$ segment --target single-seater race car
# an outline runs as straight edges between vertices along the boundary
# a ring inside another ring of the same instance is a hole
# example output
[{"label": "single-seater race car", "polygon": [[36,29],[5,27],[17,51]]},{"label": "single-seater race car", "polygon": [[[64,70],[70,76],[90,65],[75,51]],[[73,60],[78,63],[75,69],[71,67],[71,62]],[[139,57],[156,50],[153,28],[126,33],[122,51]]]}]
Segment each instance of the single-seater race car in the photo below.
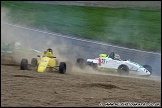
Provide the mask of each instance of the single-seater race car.
[{"label": "single-seater race car", "polygon": [[119,55],[114,53],[115,52],[111,52],[109,55],[105,54],[100,54],[98,58],[91,59],[87,59],[86,61],[82,58],[78,58],[76,62],[76,65],[82,69],[83,69],[87,66],[89,66],[95,69],[99,70],[103,70],[114,69],[118,71],[114,71],[121,75],[126,75],[130,74],[144,76],[150,76],[152,73],[152,67],[148,65],[143,65],[143,66],[137,63],[133,62],[129,60],[121,60]]},{"label": "single-seater race car", "polygon": [[58,63],[58,59],[57,61],[56,57],[53,56],[53,52],[52,49],[48,48],[50,49],[48,49],[45,51],[43,56],[41,57],[40,55],[36,56],[40,58],[36,59],[38,58],[32,58],[31,63],[32,64],[28,64],[28,60],[26,59],[22,59],[20,65],[20,69],[23,70],[29,69],[29,66],[34,67],[36,67],[37,72],[53,71],[60,71],[58,72],[62,74],[66,73],[66,64],[67,63],[63,62]]}]

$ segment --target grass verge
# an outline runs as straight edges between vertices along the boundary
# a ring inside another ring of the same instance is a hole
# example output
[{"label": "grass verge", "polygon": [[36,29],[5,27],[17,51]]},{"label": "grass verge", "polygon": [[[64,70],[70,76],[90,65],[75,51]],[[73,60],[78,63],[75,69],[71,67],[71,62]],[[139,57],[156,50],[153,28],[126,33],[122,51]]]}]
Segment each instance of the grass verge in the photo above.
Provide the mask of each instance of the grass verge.
[{"label": "grass verge", "polygon": [[84,38],[91,39],[105,42],[110,43],[116,45],[137,49],[149,51],[153,51],[157,52],[161,51],[161,14],[160,10],[145,10],[125,8],[113,8],[93,7],[71,6],[48,4],[27,3],[23,2],[15,2],[1,1],[1,10],[3,6],[8,9],[9,13],[8,12],[10,22],[24,25],[36,28],[64,34]]}]

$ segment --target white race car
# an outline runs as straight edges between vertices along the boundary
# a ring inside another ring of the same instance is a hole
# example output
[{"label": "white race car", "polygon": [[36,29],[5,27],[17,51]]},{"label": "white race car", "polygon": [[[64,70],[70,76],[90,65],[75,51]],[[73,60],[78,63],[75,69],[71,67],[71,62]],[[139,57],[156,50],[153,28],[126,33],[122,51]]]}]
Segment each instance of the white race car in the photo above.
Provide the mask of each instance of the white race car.
[{"label": "white race car", "polygon": [[130,74],[144,76],[150,76],[152,73],[152,67],[148,65],[143,65],[143,66],[137,63],[133,62],[129,60],[121,60],[119,55],[114,53],[115,52],[111,52],[110,55],[104,54],[99,54],[101,55],[97,58],[93,59],[87,59],[86,61],[82,58],[78,58],[76,62],[77,66],[78,66],[83,69],[84,68],[88,65],[89,66],[93,67],[95,69],[104,70],[111,69],[115,69],[118,71],[114,71],[120,74],[121,75],[126,75]]}]

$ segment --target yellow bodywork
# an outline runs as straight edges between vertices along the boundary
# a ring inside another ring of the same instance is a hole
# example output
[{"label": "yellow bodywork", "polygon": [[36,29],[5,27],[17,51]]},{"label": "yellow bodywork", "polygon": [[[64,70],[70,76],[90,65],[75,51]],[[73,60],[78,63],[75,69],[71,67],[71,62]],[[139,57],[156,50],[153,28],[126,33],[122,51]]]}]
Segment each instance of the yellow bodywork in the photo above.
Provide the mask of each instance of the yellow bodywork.
[{"label": "yellow bodywork", "polygon": [[37,73],[38,72],[44,72],[46,69],[48,71],[50,69],[54,70],[54,68],[57,64],[57,62],[56,58],[44,56],[45,57],[41,57],[38,61]]}]

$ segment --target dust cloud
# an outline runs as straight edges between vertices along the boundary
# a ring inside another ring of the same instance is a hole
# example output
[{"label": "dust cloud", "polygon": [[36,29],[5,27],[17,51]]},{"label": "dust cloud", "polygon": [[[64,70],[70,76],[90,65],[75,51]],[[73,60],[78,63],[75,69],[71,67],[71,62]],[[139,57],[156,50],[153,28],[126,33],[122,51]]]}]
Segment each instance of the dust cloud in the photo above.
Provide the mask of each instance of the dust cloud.
[{"label": "dust cloud", "polygon": [[[7,25],[3,23],[7,23],[10,24],[10,22],[13,22],[9,20],[11,16],[10,15],[10,10],[7,10],[9,9],[3,7],[2,9],[1,7],[1,43],[8,43],[17,42],[21,43],[21,48],[25,50],[28,49],[32,49],[37,50],[43,53],[47,48],[52,48],[54,53],[54,56],[56,56],[59,62],[63,62],[76,61],[76,58],[75,58],[72,60],[65,55],[64,52],[68,52],[71,47],[65,42],[67,41],[60,41],[59,44],[54,42],[58,40],[56,40],[55,36],[51,37],[53,38],[45,37],[37,37],[41,34],[38,32],[39,33],[35,32],[34,31],[34,35],[32,34],[30,30],[25,30],[21,28],[15,27],[11,26],[13,25]],[[28,51],[17,51],[11,54],[7,54],[9,55],[9,57],[5,56],[6,57],[2,59],[11,59],[11,55],[14,63],[16,63],[14,62],[20,63],[23,58],[29,59],[28,60],[28,62],[29,64],[32,58],[37,58],[36,56],[41,54],[39,53],[37,53],[33,55],[34,54],[29,52],[31,51],[26,50]],[[78,68],[75,68],[75,62],[72,62],[71,65],[72,66],[71,68],[75,70],[73,71],[79,72],[84,71]],[[82,48],[76,47],[72,49],[76,52],[80,51],[83,52]],[[75,56],[78,54],[74,53],[74,57]],[[22,27],[26,25],[21,25]],[[20,23],[19,24],[20,26]],[[11,63],[11,60],[10,61]]]},{"label": "dust cloud", "polygon": [[[57,45],[51,41],[55,40],[54,39],[52,40],[48,40],[45,38],[41,38],[35,37],[39,35],[40,34],[35,34],[36,36],[31,36],[30,30],[24,32],[24,30],[20,28],[13,28],[15,27],[8,25],[10,26],[8,26],[2,23],[9,23],[9,25],[11,21],[9,20],[11,16],[9,14],[10,12],[11,11],[6,8],[1,8],[1,43],[8,43],[17,42],[21,43],[21,47],[24,49],[32,49],[38,50],[39,48],[39,50],[43,55],[44,50],[47,50],[45,49],[50,48],[55,49],[55,54],[57,57],[63,59],[61,60],[66,60],[66,58],[61,56],[61,54],[59,54],[58,50],[56,49],[61,48],[62,51],[66,50],[66,44],[62,43],[58,45]],[[31,58],[31,55],[29,55],[27,56],[25,52],[24,54],[20,53],[22,54],[21,57],[20,56],[20,54],[19,53],[17,58],[14,59],[20,58],[22,57],[24,58],[26,57],[27,58]],[[37,49],[35,49],[35,46],[38,46]],[[16,53],[14,56],[16,57]],[[18,31],[16,30],[19,29]]]}]

